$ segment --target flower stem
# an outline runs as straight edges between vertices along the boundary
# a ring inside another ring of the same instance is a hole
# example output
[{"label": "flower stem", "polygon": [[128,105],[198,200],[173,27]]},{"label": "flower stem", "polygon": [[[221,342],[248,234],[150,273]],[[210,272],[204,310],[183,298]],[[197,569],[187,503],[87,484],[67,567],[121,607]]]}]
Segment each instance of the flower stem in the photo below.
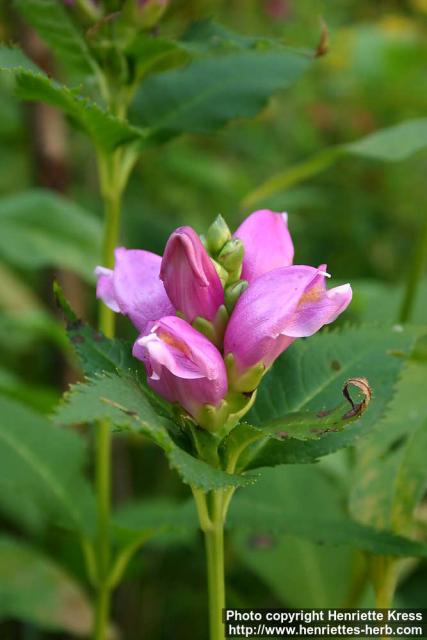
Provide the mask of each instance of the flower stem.
[{"label": "flower stem", "polygon": [[214,526],[211,530],[205,532],[205,538],[207,562],[209,605],[209,612],[210,640],[224,640],[225,636],[224,625],[222,619],[222,611],[225,606],[224,560],[223,523],[218,526]]},{"label": "flower stem", "polygon": [[226,511],[223,499],[225,495],[224,490],[215,490],[207,494],[193,487],[193,492],[199,517],[200,526],[204,534],[207,566],[210,640],[225,640],[225,628],[222,617],[222,613],[225,606],[224,550],[224,524]]},{"label": "flower stem", "polygon": [[97,595],[97,599],[95,615],[94,635],[94,640],[106,640],[108,626],[111,594],[110,588],[106,587],[104,588],[100,588]]},{"label": "flower stem", "polygon": [[418,287],[423,274],[427,257],[427,217],[426,215],[413,256],[412,262],[409,269],[406,287],[399,314],[399,322],[404,323],[410,321],[415,303]]},{"label": "flower stem", "polygon": [[[109,618],[111,588],[107,583],[110,567],[111,555],[110,532],[111,498],[111,434],[109,422],[104,420],[97,424],[95,451],[95,472],[97,507],[97,562],[98,576],[94,636],[94,640],[106,640]],[[121,200],[121,190],[115,170],[116,164],[114,154],[112,158],[99,157],[100,178],[102,195],[105,203],[105,227],[102,254],[102,265],[108,268],[114,267],[114,250],[118,243],[120,224]],[[101,303],[99,309],[99,329],[109,338],[114,337],[115,329],[115,317],[113,311]]]},{"label": "flower stem", "polygon": [[389,558],[380,557],[376,559],[377,561],[377,567],[378,579],[374,581],[375,595],[375,604],[376,608],[390,608],[392,605],[396,588],[397,579],[395,561]]}]

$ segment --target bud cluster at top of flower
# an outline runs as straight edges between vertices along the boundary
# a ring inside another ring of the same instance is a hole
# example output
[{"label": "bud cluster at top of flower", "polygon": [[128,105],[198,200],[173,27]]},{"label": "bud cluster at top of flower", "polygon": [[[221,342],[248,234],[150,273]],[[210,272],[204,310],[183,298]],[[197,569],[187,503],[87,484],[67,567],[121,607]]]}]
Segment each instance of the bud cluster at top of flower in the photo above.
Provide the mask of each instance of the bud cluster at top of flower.
[{"label": "bud cluster at top of flower", "polygon": [[171,234],[162,257],[147,251],[118,248],[115,254],[115,266],[113,270],[97,267],[97,295],[112,309],[128,316],[140,333],[132,353],[145,363],[148,382],[156,392],[171,402],[177,403],[202,427],[222,434],[232,427],[253,403],[260,380],[274,361],[296,338],[309,336],[333,321],[349,305],[352,294],[350,284],[326,289],[326,264],[317,268],[293,264],[294,249],[285,214],[260,209],[248,216],[233,235],[221,215],[216,219],[202,240],[190,226],[180,227]]}]

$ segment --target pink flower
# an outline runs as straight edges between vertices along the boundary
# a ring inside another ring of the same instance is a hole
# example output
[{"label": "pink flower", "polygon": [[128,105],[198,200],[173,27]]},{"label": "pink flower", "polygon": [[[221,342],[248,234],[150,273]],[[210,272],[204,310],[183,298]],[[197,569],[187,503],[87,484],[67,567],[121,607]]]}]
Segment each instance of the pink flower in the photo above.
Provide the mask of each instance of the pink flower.
[{"label": "pink flower", "polygon": [[[327,289],[325,283],[326,267],[292,266],[293,246],[285,215],[266,210],[253,212],[240,226],[234,236],[241,241],[236,250],[236,263],[231,270],[224,269],[229,317],[224,305],[224,288],[212,260],[195,231],[189,227],[181,227],[172,233],[167,243],[163,258],[150,252],[120,248],[116,249],[114,270],[97,266],[97,295],[112,309],[128,316],[141,333],[134,346],[133,355],[144,362],[149,383],[159,394],[171,402],[177,402],[202,426],[213,430],[226,423],[229,407],[236,405],[236,392],[250,393],[255,390],[267,368],[296,338],[311,336],[323,326],[332,322],[346,309],[353,294],[349,284]],[[225,222],[220,219],[216,242],[207,244],[219,261],[232,254],[234,240],[230,240],[231,235]],[[242,268],[242,280],[236,279],[235,272]]]},{"label": "pink flower", "polygon": [[165,249],[161,267],[160,276],[163,281],[167,293],[175,308],[184,315],[190,323],[197,317],[202,317],[210,321],[214,320],[220,306],[224,304],[224,291],[220,279],[210,258],[199,237],[192,228],[187,226],[179,228],[170,236]]},{"label": "pink flower", "polygon": [[189,412],[196,420],[200,420],[204,404],[218,407],[227,392],[227,374],[222,356],[218,350],[208,339],[182,319],[176,316],[167,316],[155,323],[147,334],[140,337],[134,344],[133,355],[144,362],[150,386],[170,402],[177,402]]},{"label": "pink flower", "polygon": [[149,322],[155,321],[166,315],[174,314],[175,310],[168,297],[159,276],[161,263],[161,257],[153,253],[141,250],[128,250],[124,248],[117,248],[115,252],[115,266],[113,270],[102,267],[97,267],[95,272],[98,277],[97,286],[97,297],[102,299],[104,303],[114,311],[128,316],[140,332],[144,333]]},{"label": "pink flower", "polygon": [[224,340],[224,355],[232,354],[238,374],[242,375],[250,368],[261,363],[266,369],[296,338],[310,336],[316,332],[324,325],[333,322],[346,308],[351,301],[352,293],[351,286],[347,284],[327,290],[325,284],[325,264],[317,269],[307,266],[289,266],[272,270],[257,278],[239,298],[227,327]]},{"label": "pink flower", "polygon": [[269,210],[257,210],[246,218],[233,235],[243,241],[244,249],[244,254],[241,278],[247,281],[251,282],[261,275],[276,268],[291,265],[293,261],[294,248],[287,224],[287,213],[276,213]]}]

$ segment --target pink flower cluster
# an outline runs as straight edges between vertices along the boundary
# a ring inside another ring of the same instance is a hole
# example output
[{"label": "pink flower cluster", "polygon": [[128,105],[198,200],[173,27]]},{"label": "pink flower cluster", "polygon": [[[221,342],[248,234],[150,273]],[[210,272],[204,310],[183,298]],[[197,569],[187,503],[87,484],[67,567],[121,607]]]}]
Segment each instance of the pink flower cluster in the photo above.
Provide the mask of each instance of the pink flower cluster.
[{"label": "pink flower cluster", "polygon": [[[326,289],[326,264],[318,268],[293,264],[294,250],[285,215],[267,210],[260,210],[251,214],[232,235],[213,251],[206,242],[210,255],[196,232],[191,227],[182,227],[173,232],[167,243],[163,257],[141,250],[116,249],[114,270],[97,267],[97,296],[114,311],[128,316],[140,334],[134,345],[133,355],[144,362],[150,387],[169,401],[178,403],[200,424],[209,428],[204,419],[206,406],[218,411],[232,393],[250,393],[255,390],[262,376],[275,360],[296,338],[311,336],[323,326],[332,322],[343,312],[351,301],[352,291],[349,284]],[[227,302],[234,290],[234,304]]]}]

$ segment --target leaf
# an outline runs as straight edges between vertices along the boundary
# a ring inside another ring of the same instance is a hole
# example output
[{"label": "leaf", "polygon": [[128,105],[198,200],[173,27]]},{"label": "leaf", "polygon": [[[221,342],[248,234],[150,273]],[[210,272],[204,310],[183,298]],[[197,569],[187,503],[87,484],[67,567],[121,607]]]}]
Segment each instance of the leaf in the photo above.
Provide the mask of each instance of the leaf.
[{"label": "leaf", "polygon": [[171,466],[176,469],[185,483],[196,487],[206,492],[214,489],[218,489],[226,487],[233,487],[246,486],[254,483],[258,477],[252,474],[240,475],[227,473],[204,462],[194,457],[180,448],[176,448],[168,455]]},{"label": "leaf", "polygon": [[427,118],[422,118],[403,122],[391,127],[373,133],[357,141],[350,143],[345,146],[346,153],[379,160],[388,161],[401,161],[406,159],[420,150],[427,147]]},{"label": "leaf", "polygon": [[116,528],[116,532],[121,536],[126,536],[126,532],[136,533],[155,529],[159,530],[180,529],[198,530],[198,523],[197,514],[193,500],[183,502],[179,502],[165,498],[154,498],[141,501],[134,501],[123,506],[114,514],[114,524]]},{"label": "leaf", "polygon": [[425,462],[427,455],[427,407],[423,400],[427,381],[427,368],[424,362],[410,361],[404,370],[388,413],[369,437],[362,441],[357,449],[357,460],[350,499],[350,505],[353,516],[363,522],[402,533],[413,534],[413,512],[424,493],[427,486],[427,470]]},{"label": "leaf", "polygon": [[107,338],[103,333],[94,329],[76,316],[68,304],[59,285],[55,281],[54,291],[58,305],[65,314],[67,322],[67,334],[79,358],[84,373],[88,376],[93,376],[100,373],[114,373],[119,372],[127,374],[133,371],[142,370],[140,364],[132,355],[132,343],[123,340]]},{"label": "leaf", "polygon": [[0,254],[7,261],[20,268],[31,269],[45,267],[61,267],[73,270],[91,283],[94,279],[94,269],[100,260],[100,248],[102,233],[102,226],[100,221],[74,203],[50,191],[40,189],[0,198],[0,222],[2,230],[0,237]]},{"label": "leaf", "polygon": [[73,386],[56,412],[55,421],[63,425],[107,419],[116,427],[144,435],[163,449],[167,456],[172,468],[176,469],[185,483],[207,490],[229,486],[239,486],[253,482],[254,478],[229,474],[194,457],[177,445],[171,433],[178,439],[180,434],[176,433],[177,427],[170,421],[155,413],[154,409],[138,381],[127,376],[115,374],[104,374],[85,383]]},{"label": "leaf", "polygon": [[35,384],[29,384],[22,379],[15,373],[9,369],[4,368],[0,366],[0,393],[16,399],[27,404],[41,412],[49,412],[57,403],[58,399],[58,393],[52,387]]},{"label": "leaf", "polygon": [[85,376],[93,377],[101,373],[118,373],[127,376],[131,374],[135,376],[145,395],[158,414],[170,419],[174,419],[175,413],[173,406],[154,392],[146,383],[146,374],[144,365],[138,360],[132,356],[132,343],[123,340],[107,338],[103,333],[94,329],[78,318],[68,303],[59,284],[54,282],[54,293],[58,306],[64,313],[67,323],[67,334],[76,352]]},{"label": "leaf", "polygon": [[106,151],[113,151],[117,146],[136,141],[141,142],[145,136],[144,132],[115,117],[110,113],[105,111],[94,102],[78,94],[76,90],[73,90],[50,79],[28,61],[22,53],[18,54],[16,50],[0,45],[0,70],[12,72],[16,80],[16,87],[17,95],[24,100],[47,103],[62,110],[81,126],[91,138],[97,147]]},{"label": "leaf", "polygon": [[[353,296],[352,304],[349,311],[358,321],[369,322],[380,322],[387,323],[390,318],[398,318],[405,291],[405,283],[392,285],[376,280],[367,280],[352,280]],[[424,300],[427,299],[427,279],[419,281],[418,289],[410,321],[414,324],[427,324],[427,307]]]},{"label": "leaf", "polygon": [[[318,411],[303,411],[290,413],[265,423],[260,427],[255,427],[244,422],[236,426],[222,445],[226,468],[235,467],[240,457],[250,445],[257,443],[257,448],[265,446],[270,438],[285,440],[289,438],[303,441],[316,440],[323,437],[329,433],[342,431],[349,424],[359,419],[367,408],[372,396],[372,391],[367,380],[363,378],[351,378],[344,383],[342,391],[346,401],[335,409]],[[350,386],[356,387],[361,393],[362,399],[356,403],[352,398],[349,391]],[[237,465],[242,470],[253,456],[253,452],[249,451],[245,461]]]},{"label": "leaf", "polygon": [[189,59],[188,52],[181,46],[179,42],[171,40],[149,33],[140,31],[136,38],[127,49],[127,54],[132,57],[136,67],[136,76],[140,79],[145,78],[147,75],[160,72],[182,64]]},{"label": "leaf", "polygon": [[28,349],[33,343],[48,339],[63,351],[66,345],[66,340],[59,324],[48,309],[45,309],[35,293],[31,285],[26,283],[18,274],[7,268],[5,264],[0,264],[0,344],[4,354],[7,350],[13,352],[14,356]]},{"label": "leaf", "polygon": [[88,598],[76,581],[60,567],[40,552],[21,542],[3,535],[0,539],[0,619],[14,618],[24,620],[44,629],[63,631],[81,637],[86,637],[91,633],[93,614]]},{"label": "leaf", "polygon": [[12,400],[0,397],[0,484],[5,484],[12,491],[18,500],[21,494],[32,501],[48,519],[65,527],[88,533],[92,532],[95,511],[93,497],[89,486],[83,474],[83,467],[85,463],[85,449],[83,441],[74,432],[62,430],[50,424],[43,416]]},{"label": "leaf", "polygon": [[21,70],[43,75],[43,73],[39,67],[31,60],[26,56],[22,50],[16,47],[8,47],[1,43],[0,48],[0,69],[6,71],[12,71]]},{"label": "leaf", "polygon": [[357,141],[325,149],[308,159],[272,176],[245,196],[242,202],[242,207],[249,210],[256,204],[269,198],[278,192],[288,189],[293,186],[316,175],[331,166],[342,156],[353,155],[382,161],[391,162],[403,161],[419,151],[427,147],[427,118],[406,121],[371,134]]},{"label": "leaf", "polygon": [[162,535],[163,541],[174,542],[184,541],[194,534],[199,528],[197,514],[193,499],[183,502],[179,502],[165,498],[154,498],[141,501],[134,501],[123,506],[115,513],[113,526],[115,537],[121,546],[128,545],[137,542],[145,535],[145,539]]},{"label": "leaf", "polygon": [[14,4],[28,23],[35,28],[41,37],[56,54],[61,62],[65,62],[71,68],[88,75],[92,74],[97,70],[97,66],[82,35],[72,22],[62,3],[55,0],[14,0]]},{"label": "leaf", "polygon": [[[232,53],[239,51],[251,50],[258,51],[281,51],[286,50],[284,43],[277,39],[255,36],[250,36],[235,32],[223,25],[210,19],[203,19],[195,21],[191,24],[177,44],[193,54],[205,54],[211,56],[215,54]],[[310,55],[308,51],[306,55]]]},{"label": "leaf", "polygon": [[[284,466],[274,469],[265,470],[256,486],[235,496],[230,508],[232,543],[240,560],[268,585],[286,607],[316,607],[343,606],[350,589],[350,581],[355,553],[346,546],[337,547],[327,544],[319,544],[308,537],[303,538],[287,532],[286,527],[290,514],[300,520],[321,514],[323,519],[335,520],[343,516],[343,490],[340,484],[330,479],[318,465],[302,466]],[[253,526],[253,517],[250,513],[248,521],[243,513],[243,519],[238,519],[242,500],[260,514],[264,506],[276,512],[276,521],[272,527],[268,516],[264,524],[260,518]]]},{"label": "leaf", "polygon": [[419,334],[419,330],[406,327],[366,327],[348,328],[341,331],[323,332],[307,339],[296,341],[276,362],[261,384],[255,405],[246,417],[249,423],[260,427],[264,424],[290,413],[309,410],[322,411],[333,405],[341,387],[348,377],[367,377],[373,393],[373,399],[368,411],[353,425],[349,426],[342,432],[329,434],[317,440],[303,442],[293,438],[281,441],[273,439],[255,446],[249,468],[289,463],[304,463],[311,462],[340,448],[353,444],[376,424],[383,415],[393,395],[396,383],[406,357],[410,352]]},{"label": "leaf", "polygon": [[132,110],[134,120],[138,125],[151,128],[151,137],[167,138],[182,132],[212,132],[234,118],[254,116],[266,103],[271,94],[292,84],[308,67],[311,61],[310,57],[294,51],[283,48],[276,51],[245,51],[211,57],[204,57],[191,63],[183,69],[174,70],[149,77],[137,94]]},{"label": "leaf", "polygon": [[64,401],[57,409],[55,417],[56,422],[63,425],[70,425],[85,422],[90,422],[102,419],[108,419],[117,427],[141,433],[165,450],[173,445],[168,434],[166,421],[155,413],[150,403],[145,396],[143,390],[136,381],[129,377],[116,374],[104,374],[91,379],[86,383],[79,383],[71,387],[69,392],[65,394]]},{"label": "leaf", "polygon": [[[310,491],[314,491],[314,483],[310,467],[295,472],[281,469],[266,470],[257,484],[236,495],[230,507],[230,513],[227,521],[233,529],[243,529],[260,533],[269,532],[280,532],[306,539],[319,544],[350,546],[377,554],[401,556],[427,557],[427,544],[411,540],[402,536],[356,522],[347,517],[344,512],[335,512],[325,505],[320,514],[318,510],[301,509],[301,500],[296,499],[292,505],[289,496],[292,492],[290,485],[288,492],[279,499],[281,495],[281,480],[289,472],[289,478],[297,477],[307,473],[306,481],[312,480]],[[270,478],[266,485],[262,484],[264,477]]]}]

